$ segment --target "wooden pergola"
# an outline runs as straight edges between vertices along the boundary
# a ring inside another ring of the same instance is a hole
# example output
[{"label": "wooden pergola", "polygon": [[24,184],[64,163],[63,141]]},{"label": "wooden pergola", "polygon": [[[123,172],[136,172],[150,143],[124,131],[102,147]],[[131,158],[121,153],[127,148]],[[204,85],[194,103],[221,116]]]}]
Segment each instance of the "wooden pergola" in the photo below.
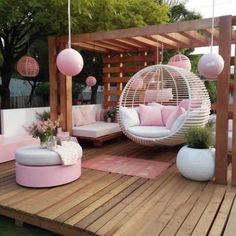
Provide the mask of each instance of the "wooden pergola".
[{"label": "wooden pergola", "polygon": [[[204,19],[167,24],[150,26],[139,28],[133,28],[117,30],[106,32],[89,33],[72,36],[72,47],[102,53],[103,59],[104,107],[115,106],[122,91],[124,85],[132,75],[144,67],[153,64],[158,63],[160,56],[160,49],[168,50],[173,49],[177,50],[185,48],[205,47],[210,45],[211,25],[212,18]],[[225,64],[224,69],[217,79],[217,97],[216,146],[216,162],[215,183],[227,184],[227,173],[228,161],[227,157],[228,129],[228,116],[229,102],[228,98],[230,82],[230,65],[236,65],[235,57],[231,58],[231,45],[236,43],[236,35],[232,27],[236,25],[236,16],[227,15],[215,18],[214,39],[214,45],[219,45],[219,53],[224,58]],[[59,73],[56,67],[56,57],[59,52],[67,47],[68,36],[63,36],[59,37],[49,37],[50,96],[51,118],[55,119],[59,113],[61,115],[62,127],[65,130],[71,131],[72,127],[72,77],[66,77]],[[232,185],[236,185],[236,115],[234,115],[232,162]],[[236,114],[236,93],[234,93],[233,114]],[[235,68],[234,79],[234,91],[236,91],[236,70]],[[110,85],[116,85],[115,87]]]}]

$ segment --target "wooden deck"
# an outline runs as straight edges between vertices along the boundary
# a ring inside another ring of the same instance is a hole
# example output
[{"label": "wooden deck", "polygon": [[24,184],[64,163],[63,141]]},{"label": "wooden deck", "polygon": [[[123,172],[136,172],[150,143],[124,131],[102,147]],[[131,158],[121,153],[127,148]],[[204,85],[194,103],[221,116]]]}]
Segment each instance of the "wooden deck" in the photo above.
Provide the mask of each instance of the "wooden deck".
[{"label": "wooden deck", "polygon": [[[200,183],[186,180],[178,173],[174,164],[155,180],[151,180],[111,173],[84,169],[81,178],[73,183],[58,187],[45,189],[32,189],[20,187],[15,183],[14,162],[9,162],[0,165],[0,214],[64,235],[114,235],[141,236],[164,235],[168,236],[175,235],[181,236],[188,235],[215,235],[236,236],[236,206],[235,197],[236,189],[229,186],[217,185],[211,182]],[[174,162],[177,148],[158,147],[152,148],[139,146],[127,140],[109,144],[101,148],[86,148],[84,154],[84,159],[92,158],[103,153],[164,161]]]}]

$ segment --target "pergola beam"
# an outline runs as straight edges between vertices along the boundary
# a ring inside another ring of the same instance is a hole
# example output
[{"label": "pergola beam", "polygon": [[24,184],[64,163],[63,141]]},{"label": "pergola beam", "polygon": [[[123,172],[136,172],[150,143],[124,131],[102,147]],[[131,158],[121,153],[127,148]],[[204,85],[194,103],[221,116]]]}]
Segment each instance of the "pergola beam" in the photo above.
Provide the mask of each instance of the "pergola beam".
[{"label": "pergola beam", "polygon": [[[162,34],[166,34],[176,32],[176,33],[186,31],[197,30],[209,28],[211,27],[211,18],[206,18],[208,19],[202,19],[189,21],[179,22],[168,24],[155,25],[143,27],[136,27],[127,29],[115,30],[107,32],[85,33],[86,34],[74,35],[72,37],[72,43],[75,42],[82,42],[102,40],[117,39],[127,38],[139,36],[145,36]],[[62,36],[58,38],[58,41],[66,43],[68,40],[68,36]],[[215,27],[219,26],[219,17],[215,17]]]}]

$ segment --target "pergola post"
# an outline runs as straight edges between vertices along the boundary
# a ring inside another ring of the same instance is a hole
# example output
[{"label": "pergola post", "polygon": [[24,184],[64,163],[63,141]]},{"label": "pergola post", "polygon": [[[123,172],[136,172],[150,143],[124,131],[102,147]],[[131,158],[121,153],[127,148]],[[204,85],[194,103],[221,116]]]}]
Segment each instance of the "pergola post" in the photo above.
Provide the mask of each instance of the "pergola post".
[{"label": "pergola post", "polygon": [[218,77],[217,84],[217,104],[216,133],[216,141],[215,178],[215,182],[219,184],[227,184],[227,170],[228,162],[227,158],[228,134],[228,109],[229,103],[228,99],[229,93],[230,66],[231,46],[232,22],[232,16],[224,16],[220,17],[219,28],[219,53],[223,58],[225,63],[224,68],[222,72]]},{"label": "pergola post", "polygon": [[232,147],[232,169],[231,184],[234,186],[236,186],[236,44],[235,47],[234,64],[234,81],[233,98],[233,129],[232,134],[233,138]]},{"label": "pergola post", "polygon": [[50,117],[52,120],[56,120],[57,119],[58,111],[58,87],[57,74],[56,59],[57,53],[56,42],[56,38],[54,37],[49,37],[48,40],[48,47],[49,65],[49,74],[50,92]]}]

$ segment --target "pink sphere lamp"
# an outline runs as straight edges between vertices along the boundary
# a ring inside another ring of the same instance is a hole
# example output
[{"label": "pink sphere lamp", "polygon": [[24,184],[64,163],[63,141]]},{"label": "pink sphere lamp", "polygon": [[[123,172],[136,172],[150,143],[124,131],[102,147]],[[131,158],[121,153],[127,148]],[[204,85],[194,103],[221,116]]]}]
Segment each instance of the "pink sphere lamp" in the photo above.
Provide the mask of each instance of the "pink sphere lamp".
[{"label": "pink sphere lamp", "polygon": [[24,77],[36,77],[39,73],[39,65],[37,61],[32,57],[28,56],[24,56],[20,58],[20,59],[17,63],[17,70],[20,75]]},{"label": "pink sphere lamp", "polygon": [[56,61],[57,66],[60,72],[65,75],[70,76],[74,76],[80,73],[82,69],[84,64],[83,59],[80,53],[77,51],[71,48],[69,48],[62,50],[58,55]]},{"label": "pink sphere lamp", "polygon": [[61,73],[67,76],[75,76],[75,75],[80,73],[83,68],[84,63],[81,54],[77,51],[71,48],[71,23],[70,4],[70,0],[68,0],[68,39],[69,37],[68,44],[68,48],[63,50],[59,53],[57,57],[56,62],[58,68]]},{"label": "pink sphere lamp", "polygon": [[210,53],[208,53],[202,56],[199,61],[198,64],[198,71],[200,74],[201,75],[208,79],[212,80],[216,79],[219,74],[223,71],[224,67],[224,60],[221,55],[218,54],[213,52],[213,44],[214,36],[213,38],[214,24],[214,12],[215,0],[213,0],[212,17],[211,32],[211,36]]},{"label": "pink sphere lamp", "polygon": [[188,57],[180,53],[179,53],[175,55],[169,59],[168,65],[174,66],[177,67],[184,69],[188,71],[191,71],[191,63]]},{"label": "pink sphere lamp", "polygon": [[95,77],[93,76],[89,76],[86,78],[86,82],[87,86],[91,87],[95,85],[96,85],[97,81]]},{"label": "pink sphere lamp", "polygon": [[224,67],[224,61],[221,55],[211,52],[206,54],[201,57],[198,63],[198,70],[200,74],[201,75],[207,78],[211,79],[215,79],[222,71]]}]

